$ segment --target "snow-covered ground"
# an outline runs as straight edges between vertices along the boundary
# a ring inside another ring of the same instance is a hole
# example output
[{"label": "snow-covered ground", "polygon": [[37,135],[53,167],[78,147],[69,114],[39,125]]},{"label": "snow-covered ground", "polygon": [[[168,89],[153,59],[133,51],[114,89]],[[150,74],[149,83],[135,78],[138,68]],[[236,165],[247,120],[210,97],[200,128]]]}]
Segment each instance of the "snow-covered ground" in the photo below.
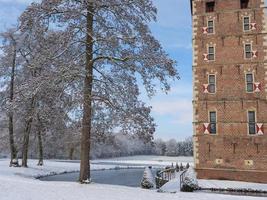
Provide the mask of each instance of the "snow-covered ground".
[{"label": "snow-covered ground", "polygon": [[260,190],[267,191],[267,184],[261,184],[253,183],[243,182],[233,181],[215,180],[198,180],[198,183],[200,187],[205,188],[217,188],[226,189],[230,188],[235,189],[245,189]]},{"label": "snow-covered ground", "polygon": [[174,165],[177,163],[180,165],[181,162],[184,166],[188,163],[191,165],[193,165],[193,157],[178,157],[158,156],[132,156],[130,157],[122,157],[109,159],[99,160],[93,161],[93,163],[102,163],[109,164],[107,163],[117,164],[121,165],[121,164],[125,165],[129,165],[136,166],[136,165],[143,166],[151,165],[152,166],[160,166],[162,167]]},{"label": "snow-covered ground", "polygon": [[[121,186],[117,186],[96,184],[83,185],[73,182],[46,182],[35,179],[34,177],[48,175],[46,174],[60,173],[72,171],[77,171],[79,168],[79,163],[50,161],[45,161],[45,167],[40,167],[36,166],[37,161],[30,160],[28,169],[20,168],[8,168],[8,160],[2,159],[0,162],[0,200],[77,200],[145,200],[149,199],[154,200],[167,200],[171,199],[192,200],[207,200],[211,199],[222,200],[260,200],[265,199],[260,197],[247,197],[204,193],[184,193],[178,192],[174,194],[168,193],[159,193],[155,190],[146,190],[139,188],[133,188]],[[139,158],[132,158],[114,159],[117,160],[123,160],[129,164],[137,164],[132,161],[136,159],[146,164],[151,164],[151,161],[156,164],[154,159],[146,159],[146,161]],[[103,169],[115,167],[118,165],[116,163],[113,167],[112,165],[93,164],[92,169]],[[204,180],[203,184],[213,184],[213,186],[220,183],[211,181],[205,182]],[[254,184],[267,189],[267,184]],[[172,163],[171,159],[166,161],[164,161]],[[162,163],[159,160],[157,164]],[[245,185],[248,183],[241,183]],[[225,182],[224,184],[230,184]],[[240,183],[234,183],[237,185]]]}]

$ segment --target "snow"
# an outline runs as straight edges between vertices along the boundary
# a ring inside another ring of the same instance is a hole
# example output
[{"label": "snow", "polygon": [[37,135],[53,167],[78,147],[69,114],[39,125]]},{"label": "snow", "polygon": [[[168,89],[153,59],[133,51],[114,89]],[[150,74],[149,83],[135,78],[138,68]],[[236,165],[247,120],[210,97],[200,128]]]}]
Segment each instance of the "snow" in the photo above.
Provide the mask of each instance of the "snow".
[{"label": "snow", "polygon": [[[190,182],[202,188],[209,188],[228,189],[228,188],[235,189],[245,189],[258,190],[267,191],[267,184],[254,183],[246,182],[233,181],[215,180],[203,180],[205,179],[196,180],[196,177],[192,167],[190,167],[186,173],[185,176],[190,178]],[[174,193],[179,192],[180,188],[179,189],[180,181],[179,175],[176,175],[177,178],[172,180],[161,187],[159,191],[164,192]]]},{"label": "snow", "polygon": [[217,180],[198,180],[198,183],[200,187],[205,188],[220,188],[225,189],[229,188],[236,189],[245,189],[260,190],[267,191],[267,184],[252,183],[246,182],[231,181]]},{"label": "snow", "polygon": [[154,166],[171,166],[172,164],[175,165],[175,163],[181,163],[185,166],[188,162],[189,163],[191,167],[193,164],[193,158],[191,157],[177,157],[159,156],[133,156],[129,157],[124,157],[116,158],[101,160],[97,160],[97,162],[114,163],[133,165],[141,165],[145,166],[149,165]]},{"label": "snow", "polygon": [[159,191],[161,192],[174,193],[175,193],[180,191],[180,179],[178,178],[176,178],[172,180],[162,186]]},{"label": "snow", "polygon": [[147,167],[146,167],[144,171],[143,177],[141,183],[142,188],[146,188],[148,189],[153,188],[155,187],[154,178],[152,174],[151,168]]},{"label": "snow", "polygon": [[[182,172],[176,172],[175,178],[176,176],[176,178],[163,185],[159,190],[160,192],[164,192],[173,193],[180,192],[180,176]],[[198,185],[197,178],[196,180],[196,175],[193,168],[191,166],[185,173],[185,182],[189,185]]]},{"label": "snow", "polygon": [[[61,162],[50,160],[48,160],[44,162],[44,166],[37,166],[37,161],[35,160],[29,160],[29,167],[27,168],[21,168],[11,167],[13,168],[8,167],[9,165],[9,160],[5,159],[0,160],[0,175],[3,176],[11,176],[9,175],[16,176],[21,176],[31,178],[41,177],[44,176],[56,174],[60,174],[68,172],[75,172],[79,171],[79,163],[77,162]],[[92,165],[91,168],[93,170],[114,169],[115,168],[125,168],[124,166],[112,165],[104,165],[98,164],[96,165]]]},{"label": "snow", "polygon": [[190,167],[185,173],[184,184],[190,186],[192,188],[196,188],[194,189],[198,188],[198,184],[196,174],[193,168],[194,167]]},{"label": "snow", "polygon": [[[0,199],[5,200],[73,200],[77,199],[82,200],[143,200],[151,199],[156,200],[168,200],[172,199],[189,200],[207,200],[211,199],[222,200],[243,200],[244,198],[247,200],[260,200],[265,199],[260,197],[248,197],[205,193],[186,193],[178,192],[174,194],[168,193],[160,193],[155,190],[146,190],[139,188],[133,188],[129,187],[95,184],[81,184],[73,182],[47,182],[36,179],[33,177],[40,176],[44,176],[49,174],[76,171],[79,169],[79,163],[63,162],[49,161],[45,161],[45,165],[41,167],[36,166],[37,161],[33,160],[29,160],[29,168],[26,169],[22,168],[8,168],[9,161],[4,159],[0,160]],[[214,185],[223,184],[232,184],[227,182],[213,181],[215,182],[200,180],[200,183],[206,185],[210,184]],[[99,165],[95,164],[91,166],[94,169],[102,169],[111,168],[118,165]],[[256,184],[255,187],[260,187],[267,188],[267,184]],[[171,185],[174,187],[179,187],[178,182],[173,181]],[[236,183],[233,185],[238,185],[240,183]],[[246,185],[247,183],[241,183]],[[248,184],[250,186],[254,184]]]}]

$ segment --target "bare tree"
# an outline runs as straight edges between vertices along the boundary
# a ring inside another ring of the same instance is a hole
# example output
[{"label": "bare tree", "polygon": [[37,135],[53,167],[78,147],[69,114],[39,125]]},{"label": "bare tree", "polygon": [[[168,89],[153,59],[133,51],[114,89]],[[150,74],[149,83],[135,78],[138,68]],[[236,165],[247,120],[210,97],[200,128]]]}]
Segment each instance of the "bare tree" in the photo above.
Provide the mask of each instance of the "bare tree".
[{"label": "bare tree", "polygon": [[[9,109],[7,110],[8,120],[9,139],[10,149],[10,166],[15,166],[15,167],[19,166],[17,155],[17,149],[15,144],[14,133],[13,107],[14,95],[15,74],[16,70],[17,62],[18,40],[18,38],[17,29],[10,29],[7,31],[2,33],[1,36],[3,38],[4,44],[1,48],[3,52],[3,54],[1,58],[1,65],[3,69],[7,69],[8,70],[5,71],[10,72],[9,76],[10,82],[8,86],[9,90],[9,95],[7,103]],[[8,74],[4,73],[2,77],[4,76],[8,76]],[[9,68],[10,68],[12,69],[10,71]]]},{"label": "bare tree", "polygon": [[[78,90],[83,98],[82,107],[83,114],[82,121],[80,181],[82,183],[90,181],[90,146],[93,127],[93,122],[95,111],[94,106],[94,102],[99,102],[99,106],[109,108],[108,113],[116,113],[118,118],[125,122],[125,126],[121,127],[124,130],[130,130],[131,126],[126,126],[127,122],[136,122],[142,120],[142,115],[136,116],[133,109],[129,108],[143,107],[138,100],[138,82],[142,82],[149,96],[152,96],[155,92],[155,87],[158,83],[164,91],[168,91],[170,87],[169,82],[170,78],[179,78],[175,66],[175,62],[169,58],[159,43],[152,35],[148,27],[148,23],[156,19],[156,10],[151,0],[144,1],[140,0],[129,1],[123,0],[98,0],[82,1],[62,0],[58,1],[52,0],[44,0],[40,3],[31,4],[24,13],[21,18],[23,29],[34,25],[32,24],[41,24],[46,27],[46,32],[54,29],[58,29],[68,35],[69,45],[63,52],[67,51],[72,52],[75,59],[72,65],[65,65],[65,70],[80,85],[83,78],[83,93],[79,88]],[[153,131],[149,133],[152,135]]]},{"label": "bare tree", "polygon": [[[66,59],[66,61],[73,58],[67,58],[66,54],[61,54],[60,60],[59,58],[55,64],[55,58],[58,53],[59,49],[64,48],[65,43],[56,41],[55,38],[61,38],[66,37],[67,38],[65,34],[59,31],[52,31],[46,32],[45,27],[39,24],[37,24],[26,29],[26,28],[21,27],[21,33],[23,36],[23,45],[19,52],[24,61],[22,65],[24,78],[21,85],[17,90],[17,102],[24,108],[19,110],[24,117],[25,121],[25,125],[23,138],[22,159],[22,166],[27,167],[28,152],[30,139],[30,135],[33,129],[33,124],[38,128],[34,129],[37,133],[39,152],[40,164],[43,164],[42,157],[43,152],[42,143],[42,133],[43,125],[48,126],[55,117],[56,116],[61,119],[65,119],[65,114],[63,111],[62,113],[65,95],[64,88],[65,90],[66,85],[62,84],[63,80],[62,78],[59,80],[55,78],[58,72],[57,70],[61,70],[60,66],[64,67],[62,60]],[[64,109],[67,111],[68,106]]]}]

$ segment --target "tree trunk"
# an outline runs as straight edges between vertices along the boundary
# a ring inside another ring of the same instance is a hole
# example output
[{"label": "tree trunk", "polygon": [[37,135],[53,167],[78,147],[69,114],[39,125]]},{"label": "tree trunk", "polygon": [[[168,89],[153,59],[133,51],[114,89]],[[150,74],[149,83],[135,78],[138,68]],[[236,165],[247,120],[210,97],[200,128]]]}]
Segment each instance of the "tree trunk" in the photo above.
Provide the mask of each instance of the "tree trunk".
[{"label": "tree trunk", "polygon": [[74,147],[70,147],[69,156],[69,160],[73,160],[74,151],[75,151]]},{"label": "tree trunk", "polygon": [[31,128],[32,118],[28,119],[30,120],[27,120],[25,129],[24,133],[23,142],[22,157],[22,167],[28,167],[27,163],[28,157],[28,153],[29,139]]},{"label": "tree trunk", "polygon": [[[17,151],[14,140],[14,133],[13,116],[13,111],[12,111],[10,112],[9,113],[9,117],[8,115],[9,121],[9,133],[10,151],[11,155],[10,160],[10,167],[13,166],[18,167],[19,165],[17,157]],[[14,45],[14,50],[12,64],[11,76],[10,83],[10,103],[14,102],[13,101],[14,95],[14,83],[15,75],[16,57],[16,45]]]},{"label": "tree trunk", "polygon": [[90,149],[91,131],[92,109],[92,98],[91,94],[92,94],[93,72],[93,65],[92,61],[93,57],[93,18],[93,14],[94,10],[92,1],[90,2],[88,6],[87,13],[87,26],[86,49],[86,64],[85,68],[86,72],[86,75],[84,79],[84,83],[83,106],[83,114],[82,125],[81,148],[81,154],[80,159],[81,157],[80,168],[80,174],[79,181],[82,183],[86,183],[90,182]]},{"label": "tree trunk", "polygon": [[39,156],[39,160],[37,165],[39,166],[43,166],[43,147],[42,140],[41,131],[38,131],[38,144]]},{"label": "tree trunk", "polygon": [[35,100],[34,96],[31,101],[31,105],[29,115],[29,119],[26,120],[26,124],[24,132],[23,142],[22,157],[22,167],[28,167],[27,163],[28,157],[29,140],[30,133],[31,131],[31,127],[33,119],[33,113],[35,105],[34,104]]},{"label": "tree trunk", "polygon": [[38,164],[36,165],[40,166],[43,166],[43,145],[42,141],[41,128],[41,122],[39,116],[38,114],[38,127],[39,125],[37,133],[38,143],[39,159]]}]

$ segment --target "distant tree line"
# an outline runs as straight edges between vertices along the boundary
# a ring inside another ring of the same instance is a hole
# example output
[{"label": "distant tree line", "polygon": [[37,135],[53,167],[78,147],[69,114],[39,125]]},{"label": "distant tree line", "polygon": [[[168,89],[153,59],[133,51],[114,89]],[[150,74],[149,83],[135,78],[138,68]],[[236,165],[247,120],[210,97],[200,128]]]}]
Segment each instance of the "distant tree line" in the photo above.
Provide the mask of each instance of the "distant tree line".
[{"label": "distant tree line", "polygon": [[100,143],[95,143],[92,153],[92,158],[118,157],[122,156],[145,155],[149,155],[172,156],[193,156],[193,146],[192,137],[188,138],[183,141],[176,141],[175,139],[171,139],[167,141],[161,139],[157,139],[151,142],[146,143],[138,138],[127,135],[119,134],[115,134],[107,138],[106,142]]},{"label": "distant tree line", "polygon": [[[110,133],[99,136],[93,137],[91,156],[92,159],[103,158],[119,157],[123,156],[146,155],[173,156],[193,156],[193,149],[192,138],[190,137],[182,141],[179,141],[172,139],[165,141],[161,139],[157,139],[147,142],[135,135],[121,133],[113,134]],[[59,129],[57,134],[50,133],[46,133],[46,137],[43,138],[43,157],[46,159],[80,159],[80,131],[78,126],[74,128]],[[1,134],[0,135],[0,157],[6,157],[9,153],[8,133],[6,128],[0,127]],[[39,159],[38,142],[38,138],[34,135],[30,136],[29,154],[29,158]],[[23,146],[23,137],[18,137],[18,158],[22,157],[21,151]]]},{"label": "distant tree line", "polygon": [[158,155],[167,156],[193,156],[193,144],[192,137],[190,137],[182,141],[176,141],[175,139],[171,139],[167,141],[163,141],[162,139],[156,139],[154,142],[154,154]]}]

